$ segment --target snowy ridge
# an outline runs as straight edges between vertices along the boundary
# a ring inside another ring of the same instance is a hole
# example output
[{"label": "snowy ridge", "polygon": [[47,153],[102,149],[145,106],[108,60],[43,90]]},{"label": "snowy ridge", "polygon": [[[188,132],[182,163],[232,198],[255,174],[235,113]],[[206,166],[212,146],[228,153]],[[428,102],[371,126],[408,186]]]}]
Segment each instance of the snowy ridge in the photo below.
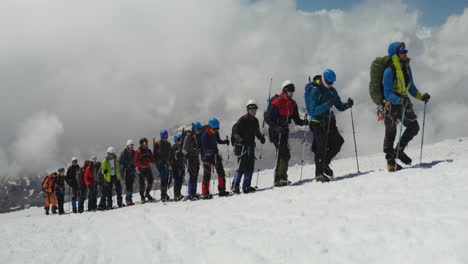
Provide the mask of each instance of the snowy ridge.
[{"label": "snowy ridge", "polygon": [[[45,216],[42,208],[33,207],[26,210],[0,215],[0,235],[2,242],[0,257],[3,263],[212,263],[423,263],[468,263],[468,254],[466,250],[468,243],[468,180],[466,173],[468,158],[468,137],[446,141],[425,147],[422,166],[415,165],[399,172],[390,174],[385,170],[385,160],[382,153],[360,158],[361,173],[356,173],[356,164],[353,158],[334,161],[333,166],[338,181],[326,184],[317,183],[310,178],[314,175],[314,165],[304,166],[304,180],[292,186],[272,189],[272,170],[261,171],[259,183],[260,189],[257,193],[203,201],[171,203],[152,203],[104,212],[65,215],[61,216]],[[300,166],[294,166],[289,169],[290,180],[296,182],[299,178]],[[419,157],[419,148],[409,148],[408,153],[416,164]]]}]

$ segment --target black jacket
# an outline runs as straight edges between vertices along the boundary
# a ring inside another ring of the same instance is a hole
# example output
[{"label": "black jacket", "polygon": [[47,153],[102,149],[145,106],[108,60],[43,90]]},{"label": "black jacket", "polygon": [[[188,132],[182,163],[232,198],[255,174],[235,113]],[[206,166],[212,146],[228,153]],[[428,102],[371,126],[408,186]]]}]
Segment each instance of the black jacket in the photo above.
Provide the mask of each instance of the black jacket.
[{"label": "black jacket", "polygon": [[237,144],[247,146],[255,147],[255,137],[257,137],[260,141],[264,141],[265,139],[260,130],[259,122],[257,118],[247,113],[239,119],[232,129],[233,144]]}]

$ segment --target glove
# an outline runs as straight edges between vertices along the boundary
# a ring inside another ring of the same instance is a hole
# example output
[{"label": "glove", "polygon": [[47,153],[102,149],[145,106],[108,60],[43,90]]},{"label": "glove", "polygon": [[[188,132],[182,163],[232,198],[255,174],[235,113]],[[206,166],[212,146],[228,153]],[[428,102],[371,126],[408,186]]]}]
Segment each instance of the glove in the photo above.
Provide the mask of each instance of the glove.
[{"label": "glove", "polygon": [[230,143],[229,139],[226,139],[224,142],[224,144],[229,145]]},{"label": "glove", "polygon": [[329,99],[328,102],[328,106],[331,107],[334,105],[334,100],[333,99]]},{"label": "glove", "polygon": [[426,93],[421,97],[421,101],[424,101],[425,103],[429,103],[428,102],[430,99],[430,95],[427,93]]},{"label": "glove", "polygon": [[408,97],[405,96],[401,97],[401,99],[400,104],[404,107],[408,106],[409,102],[410,102]]},{"label": "glove", "polygon": [[352,107],[354,104],[354,102],[352,98],[348,98],[348,100],[347,104],[349,108],[353,108]]},{"label": "glove", "polygon": [[108,170],[106,168],[104,171],[103,169],[103,174],[107,174],[108,172]]},{"label": "glove", "polygon": [[260,139],[261,144],[265,144],[266,141],[265,136],[262,135],[262,137]]},{"label": "glove", "polygon": [[309,120],[308,119],[304,119],[303,121],[303,125],[306,126],[310,125],[309,124]]}]

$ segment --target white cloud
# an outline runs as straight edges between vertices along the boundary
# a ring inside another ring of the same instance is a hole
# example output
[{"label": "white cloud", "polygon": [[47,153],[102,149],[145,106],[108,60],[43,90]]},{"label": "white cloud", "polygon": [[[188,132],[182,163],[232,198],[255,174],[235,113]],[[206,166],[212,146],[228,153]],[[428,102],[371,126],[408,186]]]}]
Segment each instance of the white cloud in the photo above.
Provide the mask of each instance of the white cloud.
[{"label": "white cloud", "polygon": [[[427,142],[468,134],[468,127],[444,115],[455,114],[445,110],[455,101],[460,105],[468,100],[468,94],[463,86],[468,80],[464,69],[468,61],[467,38],[463,37],[468,29],[468,10],[458,16],[451,16],[443,26],[435,28],[422,28],[418,22],[419,12],[410,11],[402,1],[370,1],[347,11],[335,10],[310,13],[297,11],[293,0],[256,1],[248,5],[243,1],[226,0],[182,1],[132,1],[114,0],[66,2],[62,1],[35,1],[21,0],[4,2],[0,11],[0,74],[2,94],[11,94],[0,99],[2,131],[0,144],[4,146],[21,130],[18,121],[28,119],[38,108],[55,114],[66,130],[60,141],[61,157],[101,154],[109,144],[120,148],[129,137],[137,140],[142,136],[158,135],[159,130],[195,120],[205,121],[212,116],[220,117],[226,134],[230,129],[232,122],[243,113],[244,101],[252,97],[264,103],[270,76],[274,81],[274,89],[277,93],[284,78],[293,80],[298,88],[296,99],[303,106],[302,89],[308,75],[313,75],[328,67],[335,69],[338,75],[337,87],[343,99],[354,97],[356,104],[354,111],[357,127],[358,142],[362,153],[381,152],[383,125],[375,122],[374,107],[367,92],[369,65],[374,57],[386,54],[388,43],[403,39],[409,47],[414,75],[419,88],[434,95],[428,109]],[[352,155],[352,136],[348,113],[338,114],[338,124],[343,130],[347,143],[343,149],[343,155]],[[458,117],[463,117],[468,109],[451,107]],[[418,104],[416,108],[419,112],[422,106]],[[20,142],[15,147],[24,148]],[[28,157],[25,161],[36,162]]]}]

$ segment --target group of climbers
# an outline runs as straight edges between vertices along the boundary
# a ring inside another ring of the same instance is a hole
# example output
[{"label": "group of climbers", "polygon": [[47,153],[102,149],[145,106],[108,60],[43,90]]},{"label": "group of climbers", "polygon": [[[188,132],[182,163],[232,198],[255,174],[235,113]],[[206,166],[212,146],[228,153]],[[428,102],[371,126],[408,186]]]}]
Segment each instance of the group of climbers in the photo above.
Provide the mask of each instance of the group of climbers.
[{"label": "group of climbers", "polygon": [[[210,184],[213,172],[216,170],[219,196],[227,196],[231,194],[226,188],[226,175],[218,145],[232,143],[238,164],[232,183],[232,193],[240,194],[242,181],[242,192],[247,193],[255,192],[255,188],[250,185],[255,167],[256,137],[262,145],[267,140],[262,132],[257,117],[258,103],[252,99],[246,103],[246,111],[232,127],[231,142],[227,136],[224,141],[219,134],[220,124],[218,119],[212,117],[204,127],[200,122],[195,122],[181,133],[174,136],[172,146],[168,139],[170,134],[165,130],[160,131],[160,140],[153,140],[153,150],[149,149],[147,137],[140,139],[138,149],[134,149],[133,140],[128,140],[125,149],[117,156],[113,147],[107,148],[106,157],[101,163],[94,156],[80,168],[77,158],[73,158],[65,176],[65,169],[61,168],[46,177],[42,186],[46,194],[45,209],[47,215],[52,204],[52,213],[64,214],[65,181],[69,187],[70,199],[73,213],[84,212],[84,202],[88,197],[88,211],[112,209],[113,188],[115,189],[118,207],[123,207],[121,176],[125,184],[125,202],[127,206],[133,205],[133,188],[135,177],[139,176],[139,192],[142,203],[155,200],[150,194],[153,186],[154,177],[151,165],[157,168],[160,181],[161,201],[171,200],[167,192],[172,180],[174,184],[174,201],[181,201],[184,197],[181,192],[186,170],[188,174],[187,189],[188,199],[195,200],[199,198],[211,199]],[[313,135],[312,148],[315,158],[315,180],[328,183],[334,175],[330,165],[331,161],[340,151],[344,141],[338,130],[333,107],[342,112],[354,106],[352,97],[343,102],[333,84],[337,81],[336,72],[327,68],[321,75],[316,75],[305,87],[304,97],[306,108],[306,114],[304,118],[300,116],[296,102],[293,98],[296,90],[294,84],[290,80],[283,81],[281,94],[269,98],[263,121],[268,124],[268,138],[276,148],[275,159],[274,186],[279,187],[290,185],[287,172],[291,155],[289,142],[290,124],[293,120],[297,126],[308,126]],[[370,90],[372,99],[380,106],[379,114],[385,125],[384,151],[388,169],[391,173],[402,168],[396,161],[396,158],[406,164],[411,164],[411,159],[404,151],[409,142],[420,130],[408,93],[417,99],[427,103],[430,98],[429,94],[420,93],[414,83],[405,44],[401,42],[396,42],[389,45],[388,56],[376,59],[372,64]],[[399,121],[406,127],[395,149],[394,144]],[[197,194],[197,184],[201,161],[203,165],[202,191],[201,195]],[[97,200],[98,190],[102,194],[98,205]]]}]

